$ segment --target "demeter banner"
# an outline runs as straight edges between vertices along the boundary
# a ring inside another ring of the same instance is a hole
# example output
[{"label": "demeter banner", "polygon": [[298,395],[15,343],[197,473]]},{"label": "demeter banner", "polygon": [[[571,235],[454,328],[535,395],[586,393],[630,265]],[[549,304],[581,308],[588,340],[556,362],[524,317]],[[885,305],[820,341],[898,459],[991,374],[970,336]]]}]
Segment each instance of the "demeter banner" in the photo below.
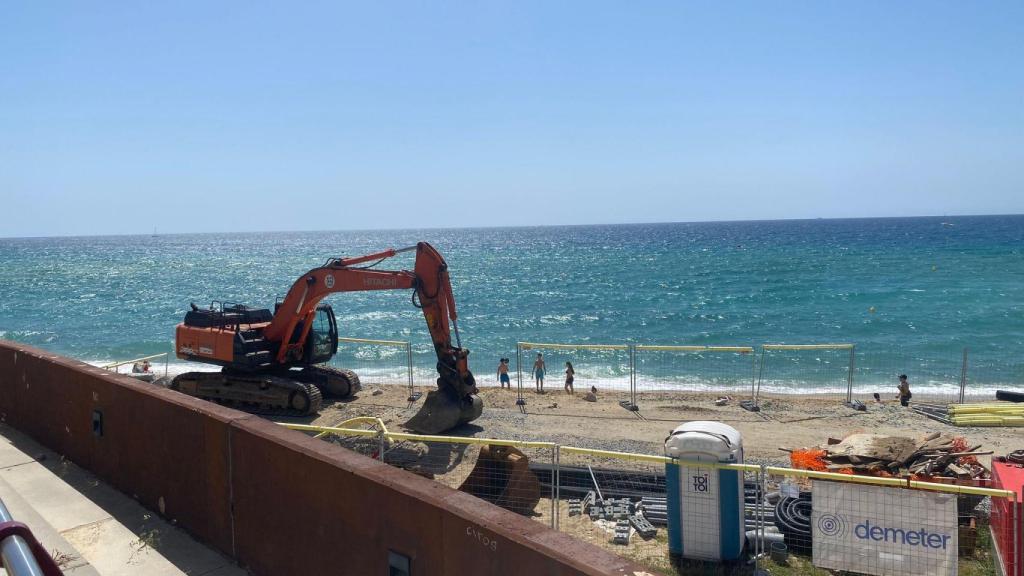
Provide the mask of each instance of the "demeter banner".
[{"label": "demeter banner", "polygon": [[813,564],[822,568],[882,576],[941,575],[955,576],[957,572],[958,535],[956,497],[950,494],[839,482],[814,481],[813,487],[812,529],[813,533]]}]

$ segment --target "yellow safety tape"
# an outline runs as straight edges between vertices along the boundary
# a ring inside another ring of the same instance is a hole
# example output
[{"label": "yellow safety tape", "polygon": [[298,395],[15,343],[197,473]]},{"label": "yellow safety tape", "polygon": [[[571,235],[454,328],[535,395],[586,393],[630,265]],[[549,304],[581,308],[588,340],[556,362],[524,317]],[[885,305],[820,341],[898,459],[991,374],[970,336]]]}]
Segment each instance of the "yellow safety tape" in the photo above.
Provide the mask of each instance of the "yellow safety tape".
[{"label": "yellow safety tape", "polygon": [[384,437],[394,440],[402,440],[426,442],[487,445],[536,448],[544,448],[553,449],[556,444],[549,442],[538,442],[495,439],[440,436],[411,434],[403,433],[387,433]]},{"label": "yellow safety tape", "polygon": [[615,350],[623,350],[628,349],[628,345],[611,345],[589,344],[569,344],[547,343],[519,342],[518,345],[525,350],[540,348],[547,349],[591,349],[596,350],[600,349]]},{"label": "yellow safety tape", "polygon": [[293,430],[309,432],[317,432],[323,434],[333,434],[341,436],[361,436],[365,437],[376,436],[380,433],[374,430],[358,429],[351,429],[336,427],[332,427],[309,425],[281,422],[275,422],[282,426]]},{"label": "yellow safety tape", "polygon": [[345,338],[339,337],[338,342],[372,344],[396,346],[405,346],[409,344],[408,342],[404,341],[375,340],[371,339],[353,338]]},{"label": "yellow safety tape", "polygon": [[854,348],[854,344],[822,344],[800,345],[770,344],[765,344],[761,347],[765,350],[814,350],[837,349],[850,349]]},{"label": "yellow safety tape", "polygon": [[661,464],[676,464],[684,466],[731,470],[746,472],[758,472],[761,467],[754,465],[732,464],[701,461],[691,461],[660,456],[592,449],[561,446],[559,450],[560,454],[577,454],[605,458]]},{"label": "yellow safety tape", "polygon": [[766,467],[765,472],[768,474],[852,483],[897,487],[951,493],[1010,498],[1014,497],[1014,491],[936,483],[895,478],[884,478],[856,475],[850,475],[834,473],[773,467]]},{"label": "yellow safety tape", "polygon": [[1014,498],[1015,494],[1013,491],[988,488],[965,486],[954,485],[916,481],[912,480],[908,482],[910,488],[950,493],[985,496],[1000,498]]},{"label": "yellow safety tape", "polygon": [[380,430],[386,434],[389,432],[387,428],[381,419],[377,417],[365,416],[351,418],[339,423],[334,426],[336,428],[347,428],[348,425],[355,424],[372,424],[378,426]]},{"label": "yellow safety tape", "polygon": [[884,478],[867,476],[849,475],[830,472],[824,472],[774,467],[766,467],[766,473],[776,475],[843,482],[890,486],[906,486],[906,481],[895,478]]},{"label": "yellow safety tape", "polygon": [[652,351],[670,351],[693,352],[726,352],[751,353],[755,350],[751,347],[713,346],[691,346],[681,345],[677,346],[671,345],[638,345],[634,348],[639,351],[643,350]]},{"label": "yellow safety tape", "polygon": [[665,464],[671,462],[670,458],[662,456],[650,455],[602,450],[581,448],[565,446],[560,446],[559,450],[560,454],[576,454],[610,458],[625,460]]},{"label": "yellow safety tape", "polygon": [[[984,496],[1015,499],[1015,491],[927,482],[895,478],[886,478],[776,467],[765,467],[765,473],[773,475],[923,490],[948,493]],[[678,465],[756,473],[761,470],[760,466],[749,464],[733,464],[691,461],[653,455],[561,446],[559,452],[566,455],[573,454],[638,462]],[[550,442],[538,442],[497,439],[456,437],[383,432],[384,437],[393,440],[508,446],[554,449],[556,445]],[[281,426],[298,431],[317,432],[317,438],[327,435],[374,437],[380,435],[382,431],[278,422]],[[346,424],[360,422],[377,424],[384,430],[383,422],[374,417],[357,417],[341,423]]]}]

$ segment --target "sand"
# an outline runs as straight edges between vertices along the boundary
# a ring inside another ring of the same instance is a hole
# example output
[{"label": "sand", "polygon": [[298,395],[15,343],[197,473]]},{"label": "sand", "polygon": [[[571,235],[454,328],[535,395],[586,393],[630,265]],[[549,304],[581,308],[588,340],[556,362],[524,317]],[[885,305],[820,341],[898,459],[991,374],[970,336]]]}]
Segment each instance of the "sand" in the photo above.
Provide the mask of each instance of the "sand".
[{"label": "sand", "polygon": [[[867,412],[857,412],[841,404],[841,398],[788,395],[762,399],[760,413],[747,412],[738,405],[740,398],[734,398],[727,406],[714,406],[714,400],[721,394],[703,393],[644,393],[638,397],[639,412],[633,413],[619,405],[625,394],[598,392],[598,402],[584,402],[581,391],[571,397],[559,389],[538,395],[531,390],[523,393],[527,404],[520,411],[515,390],[483,388],[480,394],[485,406],[483,415],[474,422],[448,433],[454,435],[522,440],[551,441],[564,445],[661,455],[664,440],[670,431],[680,423],[692,420],[712,420],[726,423],[738,429],[743,436],[746,462],[785,465],[789,456],[778,448],[802,448],[824,444],[829,437],[840,438],[850,433],[861,432],[917,437],[937,431],[964,436],[970,445],[978,444],[1000,456],[1023,446],[1020,428],[977,428],[949,426],[929,419],[899,405],[898,401],[886,399],[881,403],[869,402]],[[323,425],[334,425],[353,416],[378,416],[394,431],[403,431],[401,424],[414,414],[423,401],[408,404],[408,386],[368,386],[353,398],[326,404],[317,417],[288,420]]]}]

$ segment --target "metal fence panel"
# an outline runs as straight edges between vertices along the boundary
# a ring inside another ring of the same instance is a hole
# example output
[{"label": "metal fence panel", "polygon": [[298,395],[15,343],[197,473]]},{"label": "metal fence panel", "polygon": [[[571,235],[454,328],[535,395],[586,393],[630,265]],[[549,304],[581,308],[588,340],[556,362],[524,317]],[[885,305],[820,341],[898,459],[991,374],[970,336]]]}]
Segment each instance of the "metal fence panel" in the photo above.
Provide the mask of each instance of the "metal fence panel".
[{"label": "metal fence panel", "polygon": [[[558,459],[558,508],[557,527],[561,531],[643,565],[656,572],[667,574],[753,574],[756,568],[754,548],[745,549],[738,559],[726,562],[689,559],[675,551],[670,543],[669,478],[674,474],[677,479],[682,469],[716,471],[721,467],[706,463],[688,463],[661,457],[564,447],[560,447]],[[682,514],[682,525],[678,532],[673,528],[672,533],[703,535],[711,545],[718,545],[714,515],[701,515],[689,511]],[[750,492],[743,495],[755,501],[759,483],[757,467],[746,467],[740,471]],[[742,530],[756,530],[755,508],[751,508]],[[740,547],[745,541],[745,532],[740,538]]]},{"label": "metal fence panel", "polygon": [[[971,488],[944,487],[890,478],[865,478],[768,467],[766,477],[765,535],[779,552],[765,556],[764,566],[769,571],[781,564],[794,571],[811,573],[819,569],[841,570],[849,573],[888,575],[933,575],[967,573],[989,573],[994,568],[995,557],[989,530],[992,499],[1003,500],[1007,497],[986,494],[984,488],[973,493]],[[930,489],[913,489],[909,486],[926,486]]]},{"label": "metal fence panel", "polygon": [[656,404],[662,401],[678,401],[686,395],[694,396],[712,394],[729,395],[735,397],[753,396],[756,381],[757,356],[752,347],[636,345],[634,349],[634,361],[636,402],[639,406]]},{"label": "metal fence panel", "polygon": [[409,386],[410,397],[414,390],[411,346],[409,342],[352,338],[339,338],[338,352],[329,363],[333,366],[352,370],[357,374],[363,387],[371,386],[398,385]]},{"label": "metal fence panel", "polygon": [[964,375],[964,359],[962,354],[951,354],[945,349],[923,358],[921,352],[909,353],[901,345],[858,345],[856,352],[853,398],[868,402],[876,392],[884,399],[893,399],[897,396],[898,377],[902,374],[907,374],[913,396],[912,402],[944,404],[960,402]]},{"label": "metal fence panel", "polygon": [[[990,574],[999,566],[1008,574],[1021,574],[1021,506],[1012,491],[993,489],[990,480],[975,480],[968,486],[759,466],[680,461],[664,457],[561,446],[552,443],[405,434],[387,431],[380,419],[359,416],[332,428],[289,423],[284,424],[432,479],[538,521],[665,574],[752,574],[760,568],[772,573],[826,573],[825,569],[866,574]],[[727,561],[710,559],[718,545],[726,555],[726,534],[736,535],[739,555]],[[731,474],[734,487],[742,477],[742,490],[727,491],[723,474]],[[728,517],[730,498],[738,498],[739,511]]]},{"label": "metal fence panel", "polygon": [[[567,371],[571,363],[573,374],[572,387],[576,395],[582,397],[596,389],[600,395],[612,397],[630,406],[635,405],[633,390],[633,360],[632,349],[626,345],[564,344],[519,342],[517,346],[516,373],[520,401],[528,402],[533,394],[563,393],[567,386]],[[534,369],[539,353],[546,366],[542,386]]]},{"label": "metal fence panel", "polygon": [[480,439],[431,437],[406,434],[386,434],[387,443],[382,458],[384,462],[439,482],[453,489],[465,492],[508,510],[555,527],[555,497],[554,472],[555,448],[553,444]]},{"label": "metal fence panel", "polygon": [[1018,353],[1005,350],[1001,352],[992,350],[976,351],[965,347],[963,354],[964,388],[964,403],[987,402],[995,400],[995,392],[999,390],[1024,391],[1024,356]]},{"label": "metal fence panel", "polygon": [[854,375],[855,348],[853,344],[822,344],[800,345],[766,344],[762,346],[754,397],[755,403],[767,398],[783,398],[788,394],[805,394],[826,398],[834,398],[850,401]]}]

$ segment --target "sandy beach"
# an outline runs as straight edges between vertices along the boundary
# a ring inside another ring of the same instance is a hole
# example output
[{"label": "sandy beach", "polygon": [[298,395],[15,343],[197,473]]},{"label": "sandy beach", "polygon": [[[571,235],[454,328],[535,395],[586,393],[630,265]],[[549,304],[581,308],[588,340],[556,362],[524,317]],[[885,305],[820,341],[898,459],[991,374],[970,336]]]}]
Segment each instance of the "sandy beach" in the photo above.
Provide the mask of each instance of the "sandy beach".
[{"label": "sandy beach", "polygon": [[[797,395],[762,399],[762,412],[754,413],[742,409],[736,397],[726,406],[714,406],[715,394],[649,393],[638,396],[639,412],[635,414],[617,404],[624,396],[598,393],[598,402],[584,402],[581,392],[571,397],[560,390],[539,394],[532,391],[525,392],[525,414],[516,403],[516,390],[484,388],[479,392],[485,406],[483,414],[477,421],[452,431],[451,435],[552,442],[574,446],[661,455],[665,437],[677,424],[692,420],[712,420],[730,424],[742,433],[747,462],[780,465],[788,464],[788,455],[778,448],[801,448],[824,444],[829,437],[838,438],[856,432],[917,437],[933,432],[942,432],[966,437],[970,445],[978,444],[1000,456],[1021,446],[1021,430],[1014,428],[953,427],[929,419],[901,406],[898,401],[883,399],[882,403],[869,403],[867,412],[855,411],[843,405],[839,399]],[[409,407],[407,386],[367,386],[353,398],[326,404],[316,418],[288,420],[330,426],[356,416],[379,416],[390,429],[401,429],[401,424],[415,413],[423,399]]]}]

